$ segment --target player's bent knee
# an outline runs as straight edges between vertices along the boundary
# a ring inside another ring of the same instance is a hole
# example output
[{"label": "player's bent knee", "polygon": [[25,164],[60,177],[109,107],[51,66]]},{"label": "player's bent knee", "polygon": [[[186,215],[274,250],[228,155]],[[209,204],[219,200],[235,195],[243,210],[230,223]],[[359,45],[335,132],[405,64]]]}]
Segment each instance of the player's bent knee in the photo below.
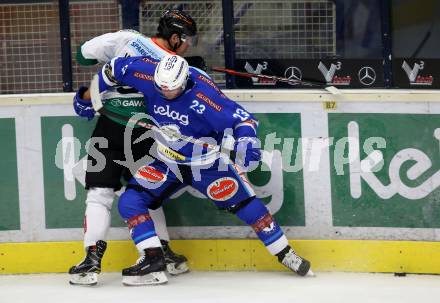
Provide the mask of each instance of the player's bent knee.
[{"label": "player's bent knee", "polygon": [[142,193],[137,191],[133,189],[127,189],[120,197],[118,203],[118,210],[123,219],[126,220],[130,218],[138,215],[144,212],[148,207],[148,203]]},{"label": "player's bent knee", "polygon": [[134,193],[133,191],[128,189],[121,195],[118,201],[118,209],[119,213],[125,220],[131,217],[132,216],[128,215],[128,211],[130,207],[130,201],[133,199]]},{"label": "player's bent knee", "polygon": [[111,210],[113,202],[115,196],[114,189],[112,188],[103,188],[93,187],[89,189],[87,193],[86,204],[97,204],[102,205],[108,209],[109,210]]},{"label": "player's bent knee", "polygon": [[250,197],[252,198],[247,199],[228,208],[229,211],[237,215],[243,221],[250,225],[254,224],[257,220],[269,212],[260,199],[254,197]]},{"label": "player's bent knee", "polygon": [[233,205],[226,208],[226,210],[234,214],[235,214],[241,209],[248,205],[253,199],[254,201],[255,196],[253,196]]}]

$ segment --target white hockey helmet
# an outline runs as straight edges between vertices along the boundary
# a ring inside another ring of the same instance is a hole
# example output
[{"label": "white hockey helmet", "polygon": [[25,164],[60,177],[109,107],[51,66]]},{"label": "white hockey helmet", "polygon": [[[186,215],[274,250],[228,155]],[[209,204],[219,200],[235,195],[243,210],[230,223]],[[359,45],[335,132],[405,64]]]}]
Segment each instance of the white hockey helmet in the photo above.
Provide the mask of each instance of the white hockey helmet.
[{"label": "white hockey helmet", "polygon": [[164,98],[169,99],[173,99],[179,96],[183,92],[186,87],[187,81],[189,77],[189,66],[187,62],[184,58],[177,55],[165,55],[155,69],[154,78],[155,85],[157,90],[161,93]]}]

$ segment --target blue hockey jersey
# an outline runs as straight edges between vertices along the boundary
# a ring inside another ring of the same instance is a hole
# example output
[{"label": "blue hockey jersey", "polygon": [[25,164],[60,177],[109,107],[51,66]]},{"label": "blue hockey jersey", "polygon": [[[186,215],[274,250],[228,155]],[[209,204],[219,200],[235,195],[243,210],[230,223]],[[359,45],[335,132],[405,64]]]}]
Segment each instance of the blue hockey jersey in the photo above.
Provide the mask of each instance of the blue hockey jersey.
[{"label": "blue hockey jersey", "polygon": [[218,150],[214,150],[182,140],[175,140],[180,134],[216,145],[220,145],[225,133],[229,133],[237,140],[241,137],[256,137],[258,121],[240,105],[226,97],[213,81],[200,71],[190,66],[190,75],[186,89],[180,96],[172,100],[164,99],[156,89],[154,83],[154,71],[159,61],[149,57],[130,57],[128,58],[115,58],[105,66],[100,74],[100,87],[101,91],[112,85],[123,84],[134,88],[143,93],[146,100],[146,113],[152,117],[159,128],[176,133],[176,137],[162,136],[158,142],[159,146],[158,151],[163,160],[171,160],[186,164],[195,164],[201,161],[205,163],[213,161],[218,157]]}]

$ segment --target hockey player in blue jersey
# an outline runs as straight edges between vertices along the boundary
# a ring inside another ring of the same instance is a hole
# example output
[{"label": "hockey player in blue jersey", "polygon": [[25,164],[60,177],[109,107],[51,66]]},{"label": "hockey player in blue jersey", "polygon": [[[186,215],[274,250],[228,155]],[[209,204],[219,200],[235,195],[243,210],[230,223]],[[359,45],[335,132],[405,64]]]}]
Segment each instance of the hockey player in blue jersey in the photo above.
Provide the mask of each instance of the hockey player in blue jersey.
[{"label": "hockey player in blue jersey", "polygon": [[[144,250],[145,254],[132,266],[123,270],[123,283],[129,285],[156,284],[166,282],[163,254],[148,209],[164,200],[183,187],[189,185],[206,195],[218,207],[234,214],[253,228],[257,235],[271,254],[277,256],[279,261],[293,271],[302,276],[311,273],[310,262],[298,256],[290,246],[283,232],[261,200],[257,198],[244,173],[251,164],[259,161],[261,157],[257,136],[258,121],[238,104],[227,98],[215,84],[202,73],[188,65],[182,57],[175,55],[167,55],[159,62],[148,57],[115,58],[104,66],[100,74],[100,92],[112,86],[122,84],[138,89],[148,101],[147,112],[158,128],[164,130],[157,141],[157,159],[147,165],[138,168],[119,201],[119,212],[127,223],[133,240],[140,251]],[[235,161],[223,156],[215,146],[220,145],[225,133],[230,129],[235,141],[234,145]],[[176,163],[180,173],[179,177],[168,167]]]}]

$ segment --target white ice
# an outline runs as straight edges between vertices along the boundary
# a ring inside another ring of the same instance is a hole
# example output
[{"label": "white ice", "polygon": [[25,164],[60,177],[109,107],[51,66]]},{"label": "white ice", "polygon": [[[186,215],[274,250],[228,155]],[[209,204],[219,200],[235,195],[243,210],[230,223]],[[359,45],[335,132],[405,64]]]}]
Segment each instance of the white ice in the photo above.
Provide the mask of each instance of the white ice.
[{"label": "white ice", "polygon": [[392,274],[328,273],[316,273],[316,277],[302,278],[287,272],[194,272],[176,277],[169,277],[169,282],[164,285],[154,286],[126,287],[121,284],[121,277],[119,273],[104,273],[100,275],[99,285],[91,287],[68,285],[68,274],[0,275],[0,303],[101,303],[138,303],[142,302],[151,303],[164,303],[168,302],[191,303],[195,302],[206,303],[276,303],[293,302],[304,303],[308,302],[325,303],[413,303],[440,302],[440,276],[424,275],[408,275],[404,277],[396,277]]}]

